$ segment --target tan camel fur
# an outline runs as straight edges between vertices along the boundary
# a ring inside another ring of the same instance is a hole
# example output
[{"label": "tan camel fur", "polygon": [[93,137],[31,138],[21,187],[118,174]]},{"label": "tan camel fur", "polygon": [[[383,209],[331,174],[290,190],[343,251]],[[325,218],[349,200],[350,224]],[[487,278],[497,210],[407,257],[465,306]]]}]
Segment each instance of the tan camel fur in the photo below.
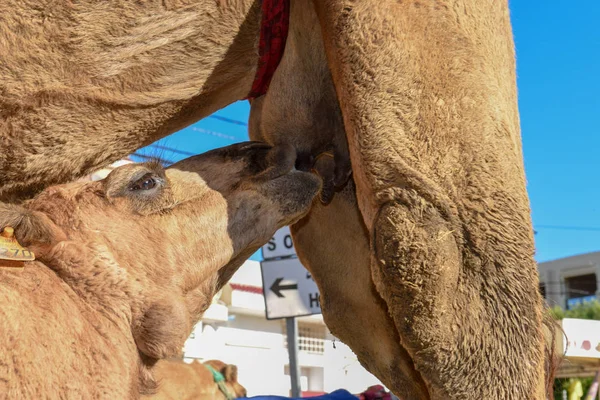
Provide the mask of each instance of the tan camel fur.
[{"label": "tan camel fur", "polygon": [[14,226],[16,238],[36,254],[37,260],[25,263],[23,269],[8,268],[9,262],[0,260],[0,355],[0,393],[12,399],[31,398],[133,399],[152,390],[154,385],[151,368],[157,360],[179,354],[184,342],[216,293],[248,256],[268,240],[277,229],[304,216],[320,188],[320,180],[314,175],[293,170],[293,158],[270,164],[268,154],[274,150],[263,144],[245,143],[213,151],[184,160],[165,170],[155,164],[131,164],[117,168],[103,181],[67,184],[48,188],[34,199],[21,206],[0,203],[0,227]]},{"label": "tan camel fur", "polygon": [[247,95],[255,75],[258,56],[258,38],[261,13],[259,0],[155,0],[140,2],[122,0],[99,2],[94,0],[47,2],[4,0],[0,5],[0,201],[25,198],[51,184],[67,182],[105,166],[156,140],[176,131]]},{"label": "tan camel fur", "polygon": [[[315,0],[316,12],[292,5],[290,40],[281,64],[266,95],[251,105],[251,138],[274,143],[290,143],[301,149],[320,142],[323,133],[310,127],[330,128],[326,135],[339,131],[337,104],[319,102],[331,98],[330,89],[319,85],[289,85],[290,80],[302,82],[326,75],[320,62],[325,48],[342,111],[353,167],[353,182],[335,196],[330,206],[316,204],[306,218],[291,228],[297,252],[320,287],[325,321],[334,334],[350,345],[362,363],[398,395],[408,399],[545,399],[544,344],[542,333],[542,305],[533,253],[533,239],[524,176],[517,105],[513,44],[507,2],[456,1],[452,2]],[[324,37],[324,46],[308,33],[319,29],[319,20]],[[347,323],[360,317],[368,321],[369,329]],[[329,167],[315,167],[318,171],[331,168],[332,160],[318,160]],[[295,29],[293,20],[303,20],[302,30]]]},{"label": "tan camel fur", "polygon": [[[332,184],[340,184],[347,175],[346,153],[350,154],[356,191],[346,187],[328,208],[317,205],[308,220],[293,228],[299,253],[315,276],[324,297],[324,316],[336,335],[348,342],[364,364],[397,393],[412,398],[543,398],[541,299],[538,293],[529,208],[525,187],[516,96],[513,43],[506,1],[482,2],[474,0],[436,1],[315,0],[324,43],[316,41],[319,24],[299,29],[293,27],[285,58],[295,55],[296,62],[283,63],[266,98],[255,100],[251,126],[267,141],[298,148],[300,168],[306,169],[322,150],[334,154],[336,165],[321,156],[314,167],[325,177],[323,200],[330,201]],[[65,181],[109,163],[246,95],[256,70],[259,12],[258,1],[205,0],[189,5],[182,2],[87,2],[70,5],[62,1],[48,9],[10,0],[0,7],[0,199],[23,198],[51,183]],[[374,333],[358,332],[345,302],[359,308],[381,328]],[[340,113],[333,99],[331,81],[339,99],[349,148],[342,142]],[[353,249],[351,264],[337,263],[342,249]],[[322,45],[334,78],[330,78],[323,63]],[[339,271],[347,270],[345,285],[337,285]],[[339,239],[334,242],[310,240],[318,235]],[[296,15],[307,23],[315,16]],[[366,299],[347,299],[360,292]]]},{"label": "tan camel fur", "polygon": [[[359,211],[353,181],[336,194],[329,205],[315,204],[307,217],[291,228],[297,253],[319,286],[324,319],[329,329],[341,340],[352,348],[363,365],[389,387],[408,398],[426,398],[427,391],[419,374],[415,372],[409,357],[403,347],[399,345],[399,338],[384,301],[376,290],[370,272],[369,236]],[[273,78],[269,92],[251,103],[249,133],[252,139],[276,143],[292,143],[301,153],[316,156],[328,150],[321,142],[321,135],[339,137],[341,132],[343,145],[336,147],[341,150],[345,146],[344,128],[338,103],[325,56],[319,23],[313,6],[291,2],[291,8],[289,37],[283,59]],[[334,157],[320,156],[314,166],[329,181],[337,163]],[[364,324],[348,324],[355,320],[369,321],[367,330]]]},{"label": "tan camel fur", "polygon": [[160,360],[153,369],[155,377],[159,383],[159,388],[156,394],[141,397],[148,400],[225,400],[226,397],[215,382],[212,374],[207,365],[221,373],[225,379],[225,385],[230,395],[236,398],[247,397],[246,389],[238,381],[237,366],[217,360],[211,360],[201,363],[196,360],[188,364],[180,360]]}]

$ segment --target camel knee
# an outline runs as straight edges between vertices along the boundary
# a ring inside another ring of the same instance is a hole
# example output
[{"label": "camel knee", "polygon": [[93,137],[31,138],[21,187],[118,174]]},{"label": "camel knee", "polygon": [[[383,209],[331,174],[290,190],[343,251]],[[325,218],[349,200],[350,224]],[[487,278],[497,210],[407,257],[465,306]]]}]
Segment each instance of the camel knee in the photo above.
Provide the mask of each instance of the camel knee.
[{"label": "camel knee", "polygon": [[451,341],[452,304],[457,292],[461,260],[455,234],[447,221],[435,207],[421,198],[417,198],[409,204],[397,202],[388,202],[381,207],[375,221],[373,232],[373,276],[378,289],[387,303],[403,341],[409,350],[422,351],[429,347],[439,347],[442,341]]},{"label": "camel knee", "polygon": [[[495,275],[492,269],[481,270],[474,257],[463,245],[461,233],[431,204],[420,198],[409,202],[388,202],[381,207],[373,224],[372,274],[379,291],[386,302],[399,334],[401,343],[414,361],[416,370],[425,377],[432,398],[478,399],[483,398],[511,398],[511,393],[534,393],[529,398],[543,398],[543,380],[538,379],[540,368],[532,368],[518,360],[526,359],[533,365],[538,364],[541,357],[539,346],[530,345],[537,341],[535,317],[523,319],[514,313],[524,309],[522,302],[514,305],[516,289],[508,295],[502,282],[503,275]],[[518,385],[512,385],[515,376],[520,378]]]}]

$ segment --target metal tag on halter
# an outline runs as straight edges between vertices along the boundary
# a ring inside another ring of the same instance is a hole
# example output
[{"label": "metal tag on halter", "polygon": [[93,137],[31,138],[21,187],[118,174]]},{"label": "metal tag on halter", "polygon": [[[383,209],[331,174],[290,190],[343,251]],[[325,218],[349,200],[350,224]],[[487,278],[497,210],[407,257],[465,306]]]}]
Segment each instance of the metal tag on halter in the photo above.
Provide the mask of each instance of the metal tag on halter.
[{"label": "metal tag on halter", "polygon": [[35,256],[33,252],[20,245],[14,235],[14,229],[11,227],[5,227],[0,235],[0,260],[23,261],[31,261],[35,260]]}]

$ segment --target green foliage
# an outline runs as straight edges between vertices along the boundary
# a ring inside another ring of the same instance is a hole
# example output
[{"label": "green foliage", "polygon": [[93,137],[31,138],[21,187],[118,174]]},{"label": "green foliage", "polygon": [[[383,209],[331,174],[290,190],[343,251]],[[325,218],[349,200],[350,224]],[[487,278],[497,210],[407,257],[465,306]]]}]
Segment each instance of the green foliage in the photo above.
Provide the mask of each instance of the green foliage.
[{"label": "green foliage", "polygon": [[[596,300],[585,302],[577,305],[568,310],[565,310],[559,306],[552,307],[549,311],[553,318],[559,320],[565,318],[573,318],[593,320],[600,320],[600,301]],[[557,400],[562,400],[562,391],[567,389],[570,382],[570,378],[561,378],[555,379],[554,386],[554,398]],[[593,381],[593,378],[579,378],[582,384],[583,392],[587,393]]]},{"label": "green foliage", "polygon": [[[554,400],[562,400],[562,391],[568,389],[570,382],[571,378],[557,378],[554,382]],[[589,389],[593,382],[593,377],[589,377],[587,378],[578,378],[581,382],[583,390],[584,396],[588,393]]]},{"label": "green foliage", "polygon": [[563,310],[560,306],[556,306],[550,309],[550,313],[555,319],[572,318],[584,319],[593,320],[600,320],[600,301],[596,300],[590,301],[579,304],[568,310]]}]

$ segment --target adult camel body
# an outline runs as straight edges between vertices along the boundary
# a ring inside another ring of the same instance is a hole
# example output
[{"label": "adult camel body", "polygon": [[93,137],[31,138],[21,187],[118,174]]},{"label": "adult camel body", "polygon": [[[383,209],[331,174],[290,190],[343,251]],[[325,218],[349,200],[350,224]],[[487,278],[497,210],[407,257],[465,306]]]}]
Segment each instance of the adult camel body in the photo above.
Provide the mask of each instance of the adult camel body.
[{"label": "adult camel body", "polygon": [[[325,321],[334,334],[351,346],[363,364],[395,392],[411,399],[434,398],[545,398],[542,314],[522,160],[515,85],[514,57],[507,3],[486,4],[467,1],[453,4],[409,2],[398,3],[318,1],[316,11],[292,5],[290,43],[295,51],[287,51],[266,95],[252,102],[250,137],[274,143],[290,143],[303,151],[319,147],[319,136],[323,130],[336,138],[346,128],[355,181],[336,195],[330,205],[316,204],[307,218],[292,227],[296,250],[320,287]],[[319,157],[314,168],[331,177],[335,158]],[[342,110],[340,115],[325,60],[326,50]],[[348,324],[348,320],[370,320],[369,327]]]},{"label": "adult camel body", "polygon": [[[299,14],[292,1],[291,31],[285,56],[267,95],[254,103],[251,125],[264,140],[295,146],[302,167],[311,167],[316,156],[330,150],[335,159],[319,158],[315,166],[326,178],[325,188],[345,181],[348,157],[352,159],[353,181],[327,205],[316,205],[307,219],[292,227],[298,252],[315,277],[324,298],[324,316],[331,330],[354,349],[363,364],[398,394],[410,398],[545,398],[541,302],[533,253],[533,241],[524,176],[516,100],[514,54],[507,2],[484,3],[473,0],[425,2],[415,1],[394,2],[315,0],[315,12]],[[247,95],[255,78],[261,13],[258,3],[250,0],[194,2],[154,2],[143,6],[122,2],[107,5],[90,2],[44,10],[13,2],[0,5],[1,33],[2,144],[0,198],[17,198],[50,183],[70,179],[116,159]],[[356,315],[368,317],[373,328],[368,332],[356,329]],[[336,241],[314,241],[317,237],[340,238]]]}]

